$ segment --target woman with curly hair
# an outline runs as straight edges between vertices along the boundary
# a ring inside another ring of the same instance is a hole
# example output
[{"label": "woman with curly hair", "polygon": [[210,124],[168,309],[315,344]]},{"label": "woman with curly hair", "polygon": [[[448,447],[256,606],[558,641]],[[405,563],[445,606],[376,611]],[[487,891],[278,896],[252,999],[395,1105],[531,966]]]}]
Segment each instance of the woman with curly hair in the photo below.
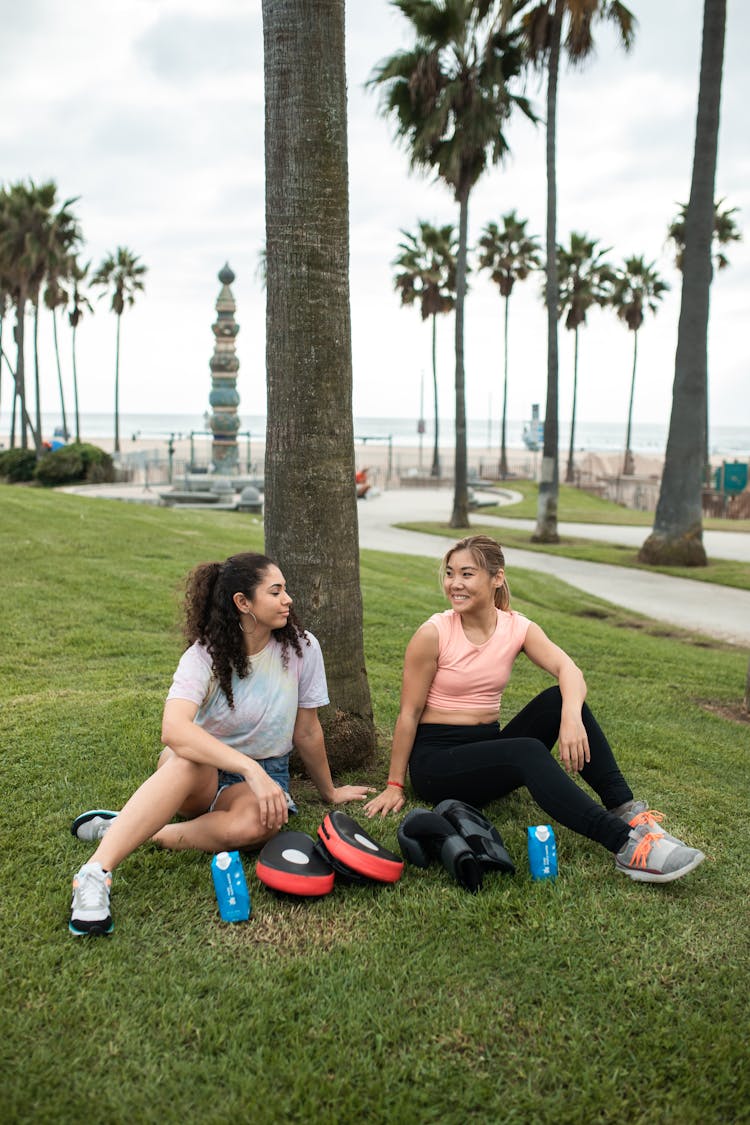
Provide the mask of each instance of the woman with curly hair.
[{"label": "woman with curly hair", "polygon": [[245,552],[223,561],[198,565],[187,578],[184,631],[188,647],[179,661],[163,712],[161,753],[156,771],[139,787],[120,812],[93,809],[78,816],[70,829],[81,840],[99,842],[94,854],[75,876],[69,928],[74,935],[110,933],[113,927],[109,902],[112,871],[145,840],[172,850],[197,849],[207,852],[258,847],[280,831],[296,808],[289,792],[289,756],[295,747],[323,800],[334,805],[364,798],[370,790],[363,786],[333,786],[317,709],[329,702],[322,653],[315,637],[303,629],[293,610],[282,572],[269,557]]}]

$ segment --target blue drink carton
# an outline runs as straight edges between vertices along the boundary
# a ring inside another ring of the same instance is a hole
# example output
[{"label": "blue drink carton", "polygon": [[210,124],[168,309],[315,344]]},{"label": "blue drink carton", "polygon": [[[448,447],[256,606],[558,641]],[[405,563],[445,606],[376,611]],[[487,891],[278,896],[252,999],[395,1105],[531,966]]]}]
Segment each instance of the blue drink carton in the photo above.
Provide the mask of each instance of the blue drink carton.
[{"label": "blue drink carton", "polygon": [[537,826],[529,826],[527,830],[527,840],[530,869],[533,880],[556,878],[558,871],[556,844],[553,828],[549,825],[539,825]]},{"label": "blue drink carton", "polygon": [[247,921],[250,915],[250,897],[241,860],[238,851],[225,852],[214,855],[211,865],[213,881],[220,913],[222,920],[228,922]]}]

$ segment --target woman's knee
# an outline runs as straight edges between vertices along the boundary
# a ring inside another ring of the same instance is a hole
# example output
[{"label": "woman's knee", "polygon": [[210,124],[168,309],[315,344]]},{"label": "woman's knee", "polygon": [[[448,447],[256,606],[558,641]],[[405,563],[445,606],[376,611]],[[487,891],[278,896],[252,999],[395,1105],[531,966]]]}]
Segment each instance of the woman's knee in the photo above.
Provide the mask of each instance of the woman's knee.
[{"label": "woman's knee", "polygon": [[228,850],[260,846],[278,834],[280,827],[269,827],[261,822],[259,806],[251,805],[237,809],[230,810],[226,813],[222,827],[222,833],[224,837],[224,848]]}]

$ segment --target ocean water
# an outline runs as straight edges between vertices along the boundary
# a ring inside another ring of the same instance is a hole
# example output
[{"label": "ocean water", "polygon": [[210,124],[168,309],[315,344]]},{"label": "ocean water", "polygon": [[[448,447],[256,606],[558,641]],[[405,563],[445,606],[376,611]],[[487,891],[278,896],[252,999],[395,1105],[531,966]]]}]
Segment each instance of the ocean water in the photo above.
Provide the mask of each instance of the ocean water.
[{"label": "ocean water", "polygon": [[[207,432],[207,420],[203,415],[181,414],[140,414],[122,413],[120,417],[120,435],[122,440],[134,437],[150,439],[195,435]],[[354,419],[355,439],[359,442],[366,440],[383,442],[390,439],[394,447],[415,447],[420,444],[416,418],[369,417]],[[578,422],[576,428],[576,450],[602,453],[618,452],[624,449],[625,422]],[[731,458],[745,459],[750,455],[750,423],[744,425],[711,427],[710,451]],[[665,421],[663,425],[634,423],[631,444],[634,452],[659,456],[665,451],[669,423]],[[485,419],[472,419],[467,421],[467,444],[469,448],[499,448],[499,425],[496,421],[491,424]],[[112,437],[114,430],[112,414],[91,413],[81,415],[81,429],[83,438]],[[265,440],[265,416],[241,416],[241,433],[259,441]],[[506,441],[509,448],[523,448],[522,433],[526,420],[508,421]],[[454,441],[453,419],[440,420],[439,439],[441,447],[452,448]],[[58,414],[43,415],[44,436],[49,439],[61,420]],[[426,419],[426,430],[423,436],[423,447],[429,451],[434,440],[431,420]],[[567,450],[570,423],[560,422],[560,447]],[[9,429],[4,410],[0,422],[0,442]]]}]

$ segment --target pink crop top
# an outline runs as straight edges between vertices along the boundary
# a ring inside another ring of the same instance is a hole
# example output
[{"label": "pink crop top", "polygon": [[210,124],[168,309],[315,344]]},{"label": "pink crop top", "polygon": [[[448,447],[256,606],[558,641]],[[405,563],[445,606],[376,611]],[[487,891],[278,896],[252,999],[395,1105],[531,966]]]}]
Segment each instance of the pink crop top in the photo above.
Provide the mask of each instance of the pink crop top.
[{"label": "pink crop top", "polygon": [[475,645],[466,638],[459,615],[452,609],[431,616],[428,621],[436,626],[438,633],[438,667],[427,695],[426,706],[445,710],[468,710],[499,711],[503,691],[508,683],[515,658],[522,649],[530,620],[515,611],[497,611],[497,626],[493,635],[481,645]]}]

